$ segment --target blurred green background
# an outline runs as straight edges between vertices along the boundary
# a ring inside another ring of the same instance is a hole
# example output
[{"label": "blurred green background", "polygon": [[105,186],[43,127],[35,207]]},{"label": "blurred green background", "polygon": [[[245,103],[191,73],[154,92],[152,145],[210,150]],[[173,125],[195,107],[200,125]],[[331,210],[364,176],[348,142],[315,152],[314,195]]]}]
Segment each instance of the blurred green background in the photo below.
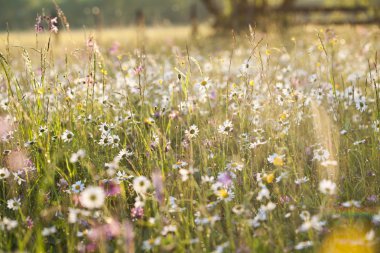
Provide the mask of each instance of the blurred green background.
[{"label": "blurred green background", "polygon": [[[213,16],[209,14],[210,9],[206,7],[208,2],[221,9],[223,13],[229,13],[234,5],[242,5],[247,4],[260,6],[264,5],[273,6],[278,6],[286,2],[290,2],[294,5],[299,6],[332,6],[336,5],[343,6],[350,6],[354,7],[359,5],[363,6],[380,5],[380,0],[290,0],[194,0],[57,0],[58,4],[64,12],[72,28],[84,27],[96,27],[98,22],[105,27],[110,27],[130,25],[134,23],[137,10],[143,10],[146,24],[185,24],[191,22],[191,10],[196,8],[198,20],[203,21],[207,20]],[[0,30],[5,30],[8,24],[10,30],[33,30],[36,14],[52,16],[56,16],[54,3],[50,0],[0,0]]]},{"label": "blurred green background", "polygon": [[[134,23],[136,10],[143,10],[147,24],[159,24],[168,23],[183,24],[190,21],[189,11],[196,2],[199,17],[205,19],[207,12],[200,0],[184,0],[180,1],[176,0],[58,0],[56,1],[66,15],[71,27],[94,27],[97,21],[95,15],[100,13],[102,25],[107,26],[120,26],[129,25]],[[11,30],[18,29],[28,29],[33,30],[36,17],[37,14],[44,15],[56,15],[54,3],[50,0],[0,0],[0,29],[5,31],[7,22]]]}]

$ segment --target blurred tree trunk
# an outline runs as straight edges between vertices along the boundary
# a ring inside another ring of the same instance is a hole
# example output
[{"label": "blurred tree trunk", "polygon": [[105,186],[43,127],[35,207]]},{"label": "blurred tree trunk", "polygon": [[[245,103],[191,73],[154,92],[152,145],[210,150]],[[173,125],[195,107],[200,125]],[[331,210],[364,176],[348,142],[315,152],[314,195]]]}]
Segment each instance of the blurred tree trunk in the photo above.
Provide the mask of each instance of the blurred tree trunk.
[{"label": "blurred tree trunk", "polygon": [[293,7],[296,1],[297,0],[284,0],[281,6],[281,7],[286,9],[289,8]]},{"label": "blurred tree trunk", "polygon": [[[308,17],[315,13],[322,17],[322,22],[338,22],[335,20],[324,19],[322,15],[335,12],[340,12],[345,18],[340,23],[379,22],[375,12],[372,16],[368,16],[369,7],[372,6],[374,10],[376,5],[373,1],[370,6],[369,0],[355,0],[333,1],[337,4],[330,6],[327,5],[328,0],[323,3],[317,4],[313,4],[302,6],[297,6],[298,0],[282,0],[280,5],[276,5],[275,1],[265,0],[201,0],[210,14],[214,16],[216,26],[222,28],[228,28],[233,27],[235,28],[244,27],[250,24],[255,24],[262,27],[268,23],[268,20],[272,21],[275,19],[282,26],[286,27],[288,23],[297,23],[296,16],[300,17],[304,16]],[[361,20],[357,18],[361,14],[366,14],[369,20]],[[318,22],[318,18],[317,20],[305,22]],[[380,0],[371,0],[376,1],[380,2]]]},{"label": "blurred tree trunk", "polygon": [[212,0],[201,0],[208,11],[209,13],[217,17],[220,17],[222,12],[221,11],[220,9],[216,3],[216,1]]},{"label": "blurred tree trunk", "polygon": [[[265,13],[269,8],[271,1],[267,0],[228,0],[224,1],[218,0],[201,0],[203,4],[206,8],[210,14],[214,16],[216,22],[216,26],[228,27],[232,26],[235,27],[252,23],[256,21],[258,16],[265,16]],[[281,8],[291,8],[295,4],[296,0],[283,0],[282,3]],[[222,2],[226,3],[223,5],[219,4]]]}]

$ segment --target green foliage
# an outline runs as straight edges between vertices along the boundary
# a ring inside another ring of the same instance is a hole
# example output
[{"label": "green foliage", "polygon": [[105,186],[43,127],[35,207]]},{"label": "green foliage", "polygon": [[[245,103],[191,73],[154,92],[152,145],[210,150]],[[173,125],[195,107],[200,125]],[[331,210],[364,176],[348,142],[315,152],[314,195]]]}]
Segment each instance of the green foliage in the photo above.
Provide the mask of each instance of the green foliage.
[{"label": "green foliage", "polygon": [[[100,22],[105,26],[111,26],[128,25],[133,23],[135,19],[135,12],[139,9],[143,10],[146,17],[146,22],[149,24],[157,22],[162,22],[166,20],[175,23],[180,23],[189,22],[189,12],[192,5],[197,3],[200,17],[204,17],[206,13],[201,3],[197,0],[177,1],[179,0],[162,0],[158,1],[154,0],[61,0],[57,2],[67,17],[71,27],[81,27],[83,26],[92,27]],[[6,8],[0,8],[0,30],[5,30],[8,22],[10,29],[26,29],[30,30],[34,29],[34,23],[37,14],[53,15],[57,16],[53,2],[50,0],[43,0],[39,1],[33,0],[0,0],[0,6]],[[94,17],[95,8],[100,8],[100,17]]]}]

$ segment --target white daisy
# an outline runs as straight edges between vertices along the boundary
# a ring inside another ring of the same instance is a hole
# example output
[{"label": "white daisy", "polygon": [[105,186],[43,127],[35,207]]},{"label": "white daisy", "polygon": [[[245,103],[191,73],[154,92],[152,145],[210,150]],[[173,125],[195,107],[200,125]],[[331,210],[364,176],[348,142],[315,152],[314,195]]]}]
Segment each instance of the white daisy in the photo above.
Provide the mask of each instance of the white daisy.
[{"label": "white daisy", "polygon": [[227,202],[232,201],[230,200],[234,199],[235,195],[231,188],[225,188],[222,183],[218,182],[215,182],[211,187],[214,192],[215,195],[217,196],[218,200],[223,200]]},{"label": "white daisy", "polygon": [[102,207],[105,201],[105,193],[103,189],[103,188],[96,186],[90,186],[81,192],[81,193],[79,197],[80,202],[82,206],[89,209],[93,209]]},{"label": "white daisy", "polygon": [[42,233],[43,236],[48,236],[53,234],[57,232],[56,227],[54,226],[50,227],[47,227],[43,228]]},{"label": "white daisy", "polygon": [[175,233],[177,231],[177,227],[174,225],[170,225],[163,227],[163,228],[161,232],[161,235],[165,236],[169,233]]},{"label": "white daisy", "polygon": [[186,181],[188,180],[190,175],[195,174],[193,173],[197,171],[197,169],[189,168],[190,169],[185,169],[181,168],[180,170],[179,168],[179,172],[181,176],[182,181]]},{"label": "white daisy", "polygon": [[306,248],[308,248],[312,246],[313,246],[313,242],[311,241],[302,241],[304,242],[300,242],[293,248],[297,250],[302,250]]},{"label": "white daisy", "polygon": [[61,137],[64,142],[71,142],[74,136],[73,132],[69,131],[70,130],[65,130],[63,134],[62,133]]},{"label": "white daisy", "polygon": [[120,140],[119,136],[117,135],[112,135],[110,141],[111,139],[111,144],[113,148],[115,148],[119,146]]},{"label": "white daisy", "polygon": [[83,183],[81,182],[83,181],[78,180],[80,181],[75,182],[71,187],[71,188],[74,193],[78,193],[84,190],[85,187]]},{"label": "white daisy", "polygon": [[368,107],[366,103],[366,100],[364,96],[362,96],[360,97],[355,99],[355,101],[356,109],[360,111],[361,112],[365,112]]},{"label": "white daisy", "polygon": [[245,209],[243,205],[235,205],[232,209],[233,212],[238,215],[242,215],[245,211]]},{"label": "white daisy", "polygon": [[270,192],[266,186],[264,185],[262,185],[261,188],[260,193],[259,191],[258,195],[256,199],[259,201],[262,201],[263,199],[264,198],[269,199],[270,197]]},{"label": "white daisy", "polygon": [[318,231],[321,231],[323,227],[326,223],[325,221],[320,221],[320,220],[319,216],[315,215],[310,218],[305,219],[303,224],[296,230],[297,234],[299,232],[304,232],[308,231],[313,228],[314,229]]},{"label": "white daisy", "polygon": [[268,156],[267,161],[272,164],[276,166],[283,166],[284,164],[285,155],[280,155],[276,153],[271,154],[273,155]]},{"label": "white daisy", "polygon": [[186,138],[190,140],[190,139],[195,138],[198,136],[199,130],[197,126],[195,125],[191,125],[193,126],[190,126],[188,130],[185,130],[185,134]]},{"label": "white daisy", "polygon": [[70,162],[72,163],[76,163],[80,158],[84,158],[86,154],[85,150],[81,149],[79,150],[75,153],[72,154],[70,158]]},{"label": "white daisy", "polygon": [[380,132],[380,120],[375,120],[372,124],[372,128],[373,128],[375,132]]},{"label": "white daisy", "polygon": [[329,158],[330,154],[329,151],[321,147],[317,149],[314,149],[313,154],[313,160],[321,161],[321,162],[325,161]]},{"label": "white daisy", "polygon": [[202,183],[210,183],[214,182],[215,178],[212,176],[204,175],[206,176],[201,176],[201,179]]},{"label": "white daisy", "polygon": [[98,143],[99,145],[103,146],[107,146],[112,145],[113,141],[113,140],[112,136],[107,133],[102,133],[101,137]]},{"label": "white daisy", "polygon": [[343,207],[347,207],[348,208],[354,206],[358,208],[362,207],[361,206],[361,205],[360,201],[352,200],[348,201],[347,201],[341,204]]},{"label": "white daisy", "polygon": [[45,134],[48,130],[46,126],[41,126],[40,125],[39,129],[38,133],[39,131],[39,136],[41,136]]},{"label": "white daisy", "polygon": [[230,120],[226,120],[222,125],[219,125],[218,130],[219,133],[225,135],[227,135],[233,131],[233,125],[231,121]]},{"label": "white daisy", "polygon": [[330,180],[323,179],[319,184],[319,191],[323,193],[324,194],[330,195],[334,195],[336,192],[336,184]]},{"label": "white daisy", "polygon": [[177,161],[177,163],[173,165],[172,166],[173,169],[178,169],[186,167],[188,164],[187,162],[183,161]]},{"label": "white daisy", "polygon": [[117,158],[117,159],[121,161],[122,159],[126,159],[134,154],[133,153],[133,152],[127,149],[123,149],[118,153]]},{"label": "white daisy", "polygon": [[228,163],[226,166],[226,169],[236,172],[237,171],[242,171],[242,170],[244,167],[244,165],[240,163],[236,162],[230,162],[232,163]]},{"label": "white daisy", "polygon": [[4,228],[9,231],[10,230],[11,230],[17,227],[18,223],[16,220],[12,220],[6,217],[5,216],[1,222],[0,220],[0,228]]},{"label": "white daisy", "polygon": [[20,199],[12,198],[14,199],[9,199],[7,202],[7,207],[12,210],[18,210],[21,205]]},{"label": "white daisy", "polygon": [[0,171],[0,180],[2,180],[8,178],[10,175],[10,173],[8,169],[6,168],[1,168]]},{"label": "white daisy", "polygon": [[103,133],[101,134],[107,134],[115,127],[114,124],[108,124],[104,122],[105,123],[101,123],[99,126],[99,130]]},{"label": "white daisy", "polygon": [[150,187],[151,186],[151,182],[144,176],[138,176],[140,177],[136,177],[133,181],[133,187],[136,192],[140,194],[145,194]]},{"label": "white daisy", "polygon": [[299,185],[305,183],[309,181],[309,178],[305,176],[305,177],[297,179],[293,182],[295,182],[295,184]]},{"label": "white daisy", "polygon": [[22,178],[21,178],[19,174],[15,172],[12,172],[13,176],[14,176],[14,180],[19,184],[17,185],[21,185],[21,183],[26,182],[26,180]]}]

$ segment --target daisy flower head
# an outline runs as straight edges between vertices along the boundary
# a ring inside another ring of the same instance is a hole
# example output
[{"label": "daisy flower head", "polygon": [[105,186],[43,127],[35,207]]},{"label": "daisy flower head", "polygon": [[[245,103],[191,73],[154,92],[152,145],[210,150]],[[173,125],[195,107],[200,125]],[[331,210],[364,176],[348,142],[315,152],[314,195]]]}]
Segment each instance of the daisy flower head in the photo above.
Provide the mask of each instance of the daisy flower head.
[{"label": "daisy flower head", "polygon": [[9,117],[6,117],[0,116],[0,137],[3,141],[7,139],[5,138],[14,131],[12,122]]},{"label": "daisy flower head", "polygon": [[46,126],[41,126],[40,125],[39,129],[38,133],[39,131],[39,136],[41,136],[45,134],[48,130]]},{"label": "daisy flower head", "polygon": [[270,184],[273,183],[273,182],[275,178],[275,174],[273,173],[266,174],[266,172],[263,176],[263,180],[264,179],[266,183]]},{"label": "daisy flower head", "polygon": [[284,165],[284,161],[285,155],[280,155],[276,153],[275,153],[271,155],[267,158],[268,162],[272,164],[277,167],[280,167]]},{"label": "daisy flower head", "polygon": [[209,77],[207,77],[199,81],[200,88],[201,87],[203,88],[206,89],[210,88],[211,84],[210,86],[210,81]]},{"label": "daisy flower head", "polygon": [[47,227],[43,228],[42,232],[42,236],[49,236],[56,233],[57,231],[56,227],[54,226],[50,227]]},{"label": "daisy flower head", "polygon": [[133,151],[132,151],[128,149],[122,149],[119,153],[118,152],[117,159],[121,161],[123,159],[127,159],[127,158],[132,156],[133,155]]},{"label": "daisy flower head", "polygon": [[151,185],[151,182],[144,176],[138,176],[140,177],[136,177],[133,181],[133,187],[136,192],[140,194],[145,194],[147,192]]},{"label": "daisy flower head", "polygon": [[235,172],[238,171],[242,171],[242,170],[244,167],[244,165],[240,163],[236,162],[230,162],[232,163],[228,163],[226,166],[227,169]]},{"label": "daisy flower head", "polygon": [[119,145],[120,141],[120,137],[117,135],[112,135],[110,139],[111,143],[110,141],[110,146],[111,144],[113,148],[117,148]]},{"label": "daisy flower head", "polygon": [[265,205],[261,205],[260,209],[265,212],[272,211],[276,208],[276,204],[270,201]]},{"label": "daisy flower head", "polygon": [[9,199],[7,202],[7,207],[12,210],[18,210],[21,205],[20,199],[12,198],[14,199]]},{"label": "daisy flower head", "polygon": [[98,186],[90,186],[88,187],[82,191],[79,197],[80,202],[83,207],[90,209],[94,209],[101,208],[103,205],[105,201],[105,196],[106,196],[103,188]]},{"label": "daisy flower head", "polygon": [[214,182],[215,178],[213,176],[203,175],[205,176],[201,176],[201,182],[204,183],[210,183]]},{"label": "daisy flower head", "polygon": [[172,168],[175,169],[185,168],[188,164],[187,162],[179,160],[180,161],[175,162],[177,163],[173,165]]},{"label": "daisy flower head", "polygon": [[380,132],[380,120],[377,120],[373,121],[372,125],[371,125],[374,131],[376,132]]},{"label": "daisy flower head", "polygon": [[233,125],[231,121],[230,120],[226,120],[222,125],[219,125],[218,130],[219,133],[223,135],[229,135],[233,130]]},{"label": "daisy flower head", "polygon": [[147,240],[143,241],[142,249],[146,251],[150,251],[151,250],[155,247],[160,245],[161,243],[161,237],[156,237],[158,238],[154,238]]},{"label": "daisy flower head", "polygon": [[239,70],[241,75],[247,75],[249,73],[250,67],[248,60],[246,61],[242,64],[240,65]]},{"label": "daisy flower head", "polygon": [[74,133],[68,130],[65,130],[63,134],[61,136],[62,140],[66,143],[70,143],[73,139],[74,135]]},{"label": "daisy flower head", "polygon": [[110,132],[115,126],[112,124],[107,124],[105,121],[103,124],[102,122],[99,126],[99,130],[103,133],[106,134],[110,133]]},{"label": "daisy flower head", "polygon": [[177,231],[177,227],[174,225],[168,225],[164,227],[163,228],[161,232],[161,235],[165,236],[170,233],[175,233]]},{"label": "daisy flower head", "polygon": [[355,103],[356,109],[360,111],[361,112],[362,112],[366,111],[368,107],[366,103],[366,98],[364,96],[360,96],[360,97],[355,99]]},{"label": "daisy flower head", "polygon": [[323,179],[319,184],[319,191],[324,194],[329,195],[334,195],[336,192],[336,185],[333,181],[325,179]]},{"label": "daisy flower head", "polygon": [[242,215],[245,211],[245,210],[244,206],[239,204],[240,205],[235,205],[232,209],[233,212],[238,215]]},{"label": "daisy flower head", "polygon": [[17,227],[18,225],[18,224],[17,220],[13,220],[6,217],[5,217],[1,220],[0,218],[0,227],[7,230],[8,231],[13,229]]},{"label": "daisy flower head", "polygon": [[321,147],[317,149],[314,149],[313,154],[313,160],[316,160],[322,162],[328,160],[328,159],[330,156],[330,154],[328,150],[323,148],[324,147]]},{"label": "daisy flower head", "polygon": [[25,182],[27,181],[21,177],[17,172],[12,172],[12,173],[14,177],[14,181],[15,181],[19,184],[17,185],[21,185],[24,181]]},{"label": "daisy flower head", "polygon": [[217,197],[219,200],[223,200],[227,202],[231,201],[234,197],[234,193],[231,188],[228,188],[224,187],[222,183],[218,182],[215,182],[211,187],[214,193]]},{"label": "daisy flower head", "polygon": [[300,242],[296,245],[295,245],[294,249],[297,250],[302,250],[313,246],[313,242],[311,241],[302,241],[304,242]]},{"label": "daisy flower head", "polygon": [[360,208],[361,206],[361,205],[360,201],[353,200],[349,200],[349,201],[344,202],[341,204],[342,206],[347,208],[352,207]]},{"label": "daisy flower head", "polygon": [[103,146],[107,146],[112,145],[113,141],[113,140],[112,136],[107,133],[102,133],[101,137],[98,143],[99,145]]},{"label": "daisy flower head", "polygon": [[270,199],[270,192],[266,186],[264,185],[262,185],[261,190],[260,190],[256,199],[259,201],[263,201],[264,197],[266,199]]},{"label": "daisy flower head", "polygon": [[321,231],[326,223],[325,221],[321,221],[319,216],[317,215],[313,215],[315,216],[309,217],[311,216],[305,217],[303,224],[296,230],[297,233],[302,232],[306,232],[310,230],[310,229],[314,229],[318,231]]},{"label": "daisy flower head", "polygon": [[181,180],[184,182],[188,180],[189,178],[190,173],[191,175],[191,171],[186,169],[179,169],[179,172],[181,176]]},{"label": "daisy flower head", "polygon": [[297,178],[294,182],[296,185],[300,185],[308,182],[309,180],[309,178],[305,176],[306,177],[301,178]]},{"label": "daisy flower head", "polygon": [[81,182],[83,181],[78,180],[80,181],[75,182],[71,187],[72,192],[77,193],[79,193],[84,190],[85,187],[83,183]]},{"label": "daisy flower head", "polygon": [[155,122],[155,120],[153,118],[149,117],[150,118],[146,118],[145,117],[144,122],[147,127],[152,126]]},{"label": "daisy flower head", "polygon": [[86,154],[85,150],[81,149],[79,150],[75,153],[72,154],[69,161],[72,163],[75,163],[79,161],[77,160],[84,158]]},{"label": "daisy flower head", "polygon": [[10,175],[10,173],[8,169],[6,168],[0,168],[0,180],[3,180],[9,177]]},{"label": "daisy flower head", "polygon": [[197,137],[199,133],[199,130],[197,126],[195,125],[191,125],[193,126],[190,126],[188,130],[185,130],[185,134],[186,138],[190,140]]},{"label": "daisy flower head", "polygon": [[233,198],[234,200],[234,192],[230,189],[221,188],[221,189],[216,192],[215,191],[215,195],[219,198],[217,199],[222,200],[228,202],[232,200]]}]

